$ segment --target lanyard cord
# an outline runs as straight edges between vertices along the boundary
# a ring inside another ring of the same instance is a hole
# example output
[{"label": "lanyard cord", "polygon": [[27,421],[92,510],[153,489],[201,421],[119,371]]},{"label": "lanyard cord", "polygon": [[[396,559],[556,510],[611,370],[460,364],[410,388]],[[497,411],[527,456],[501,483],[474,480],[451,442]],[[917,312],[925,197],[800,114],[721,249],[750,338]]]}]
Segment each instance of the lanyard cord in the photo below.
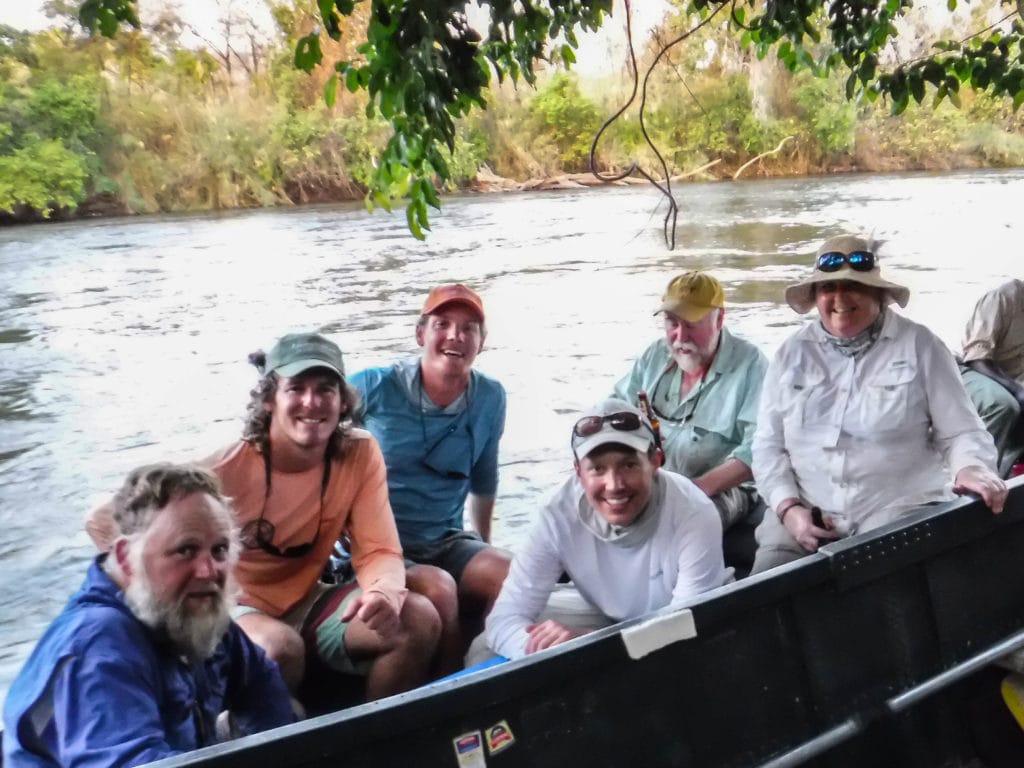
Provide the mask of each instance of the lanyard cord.
[{"label": "lanyard cord", "polygon": [[[425,393],[422,376],[422,369],[418,367],[415,377],[418,397],[418,411],[424,448],[424,456],[428,455],[447,437],[458,429],[462,418],[458,418],[427,448],[427,437],[425,413]],[[471,398],[470,394],[472,383],[472,377],[461,396],[465,398],[464,408],[456,416],[464,414],[468,417],[471,405]],[[431,399],[431,405],[436,406]],[[443,414],[443,409],[438,410]]]},{"label": "lanyard cord", "polygon": [[693,418],[700,400],[706,379],[712,365],[709,365],[704,371],[699,382],[697,393],[687,414],[681,418],[673,418],[659,411],[656,404],[659,388],[665,378],[677,365],[673,359],[659,376],[652,390],[650,400],[652,412],[657,415],[658,419],[673,424],[682,424],[690,422]]},{"label": "lanyard cord", "polygon": [[[331,463],[329,458],[325,449],[319,496],[320,503],[319,508],[320,508],[317,526],[317,533],[319,533],[319,529],[323,519],[323,513],[324,501],[331,473]],[[269,452],[269,442],[268,449],[261,453],[264,465],[265,483],[265,493],[259,519],[261,523],[264,519],[266,506],[271,490],[271,462]]]}]

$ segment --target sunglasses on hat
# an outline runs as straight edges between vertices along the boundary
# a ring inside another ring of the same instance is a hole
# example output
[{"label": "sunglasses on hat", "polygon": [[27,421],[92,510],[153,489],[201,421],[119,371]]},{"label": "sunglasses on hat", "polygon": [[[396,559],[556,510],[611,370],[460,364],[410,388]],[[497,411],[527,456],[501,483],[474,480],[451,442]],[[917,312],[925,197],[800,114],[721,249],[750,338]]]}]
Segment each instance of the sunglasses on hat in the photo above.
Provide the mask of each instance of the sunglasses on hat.
[{"label": "sunglasses on hat", "polygon": [[581,418],[574,426],[573,433],[576,437],[585,438],[593,435],[600,431],[606,423],[614,429],[620,431],[636,431],[640,429],[643,423],[639,415],[631,412],[619,412],[603,416],[589,416]]},{"label": "sunglasses on hat", "polygon": [[848,254],[836,251],[832,251],[820,255],[817,260],[817,269],[822,272],[831,273],[838,271],[844,264],[848,264],[851,269],[858,272],[867,272],[873,270],[875,266],[875,255],[868,251],[854,251]]}]

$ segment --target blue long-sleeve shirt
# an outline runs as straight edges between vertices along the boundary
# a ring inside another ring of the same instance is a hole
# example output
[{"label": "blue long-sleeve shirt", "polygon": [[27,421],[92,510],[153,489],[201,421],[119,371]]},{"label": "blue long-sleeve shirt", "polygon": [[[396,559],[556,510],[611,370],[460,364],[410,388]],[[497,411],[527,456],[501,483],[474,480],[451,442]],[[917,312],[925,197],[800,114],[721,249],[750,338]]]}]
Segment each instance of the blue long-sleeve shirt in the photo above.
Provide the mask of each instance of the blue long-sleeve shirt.
[{"label": "blue long-sleeve shirt", "polygon": [[498,482],[498,447],[505,425],[506,395],[501,383],[474,370],[466,394],[446,408],[436,407],[423,392],[419,377],[419,359],[415,358],[386,367],[369,369],[354,374],[347,380],[362,393],[362,422],[380,444],[387,468],[389,498],[403,546],[417,546],[437,541],[450,531],[463,529],[463,512],[468,493],[483,497],[494,497]]},{"label": "blue long-sleeve shirt", "polygon": [[159,641],[152,631],[131,613],[120,590],[99,567],[99,557],[89,570],[84,584],[43,636],[8,693],[3,712],[4,729],[3,750],[5,768],[52,768],[56,766],[97,768],[140,765],[211,744],[214,740],[216,718],[221,711],[230,710],[243,733],[253,733],[294,721],[288,692],[275,665],[232,623],[210,659],[191,665]]}]

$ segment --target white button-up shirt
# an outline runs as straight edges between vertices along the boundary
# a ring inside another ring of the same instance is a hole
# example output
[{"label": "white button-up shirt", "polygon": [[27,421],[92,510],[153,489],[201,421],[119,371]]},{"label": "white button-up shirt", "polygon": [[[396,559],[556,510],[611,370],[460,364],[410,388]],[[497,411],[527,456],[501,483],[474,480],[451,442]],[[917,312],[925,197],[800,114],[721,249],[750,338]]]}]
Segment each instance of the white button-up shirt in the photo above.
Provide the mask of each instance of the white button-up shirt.
[{"label": "white button-up shirt", "polygon": [[980,465],[995,470],[996,449],[963,388],[953,355],[930,330],[891,311],[887,310],[880,336],[869,350],[854,358],[838,352],[817,319],[796,332],[780,347],[766,374],[753,446],[753,470],[758,488],[772,510],[793,496],[821,509],[842,536],[877,527],[922,504],[953,498],[946,482],[965,466]]}]

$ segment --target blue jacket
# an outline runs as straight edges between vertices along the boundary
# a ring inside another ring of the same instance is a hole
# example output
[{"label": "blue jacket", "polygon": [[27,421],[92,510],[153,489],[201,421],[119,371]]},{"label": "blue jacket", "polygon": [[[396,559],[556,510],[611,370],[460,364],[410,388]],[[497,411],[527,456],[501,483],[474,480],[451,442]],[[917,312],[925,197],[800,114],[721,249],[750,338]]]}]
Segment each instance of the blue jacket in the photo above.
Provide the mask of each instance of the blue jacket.
[{"label": "blue jacket", "polygon": [[10,689],[4,707],[3,755],[5,768],[56,766],[130,766],[146,763],[211,744],[214,740],[216,718],[221,711],[230,709],[243,733],[250,733],[293,722],[289,696],[276,668],[233,622],[210,659],[193,667],[164,645],[125,605],[122,593],[99,566],[102,555],[90,567],[84,585],[47,630]]},{"label": "blue jacket", "polygon": [[389,497],[403,547],[428,544],[443,538],[450,530],[463,530],[463,510],[469,493],[484,497],[494,497],[498,482],[498,448],[505,424],[506,395],[501,383],[476,371],[472,372],[467,396],[445,409],[439,409],[423,394],[419,376],[419,359],[415,358],[389,367],[369,369],[354,374],[348,380],[361,394],[363,423],[379,443],[386,462]]}]

